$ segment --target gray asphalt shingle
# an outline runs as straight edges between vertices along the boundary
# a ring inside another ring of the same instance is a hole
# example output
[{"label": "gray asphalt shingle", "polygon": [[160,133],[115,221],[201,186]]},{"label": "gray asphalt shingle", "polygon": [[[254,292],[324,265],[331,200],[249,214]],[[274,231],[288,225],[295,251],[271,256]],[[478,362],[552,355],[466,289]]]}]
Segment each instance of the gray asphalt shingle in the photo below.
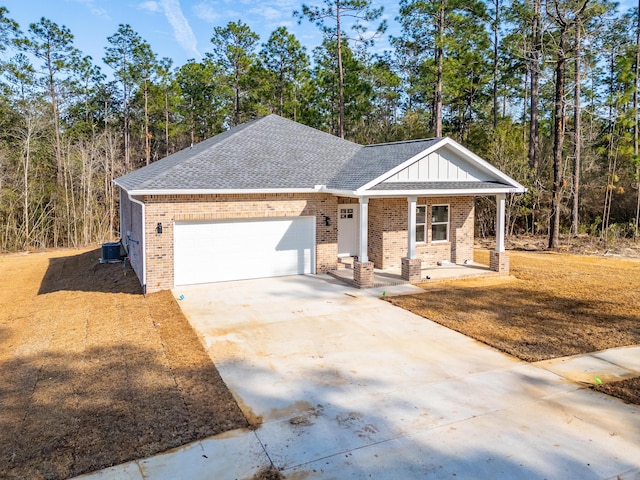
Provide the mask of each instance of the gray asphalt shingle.
[{"label": "gray asphalt shingle", "polygon": [[362,147],[334,177],[327,185],[328,187],[346,190],[355,190],[384,174],[393,168],[439,142],[440,138],[380,144]]},{"label": "gray asphalt shingle", "polygon": [[257,189],[312,188],[316,185],[325,185],[362,146],[275,115],[265,117],[233,128],[221,134],[119,178],[116,182],[127,190],[238,189]]},{"label": "gray asphalt shingle", "polygon": [[[354,191],[439,142],[440,138],[363,146],[275,115],[270,115],[236,127],[117,179],[116,183],[127,191],[147,191],[226,190],[301,189],[312,189],[317,185],[325,185],[331,189]],[[375,190],[388,190],[399,183],[375,186]],[[417,189],[419,184],[404,185],[405,189]],[[486,184],[486,188],[506,184]],[[460,182],[455,188],[463,188]],[[479,188],[475,182],[473,188]]]}]

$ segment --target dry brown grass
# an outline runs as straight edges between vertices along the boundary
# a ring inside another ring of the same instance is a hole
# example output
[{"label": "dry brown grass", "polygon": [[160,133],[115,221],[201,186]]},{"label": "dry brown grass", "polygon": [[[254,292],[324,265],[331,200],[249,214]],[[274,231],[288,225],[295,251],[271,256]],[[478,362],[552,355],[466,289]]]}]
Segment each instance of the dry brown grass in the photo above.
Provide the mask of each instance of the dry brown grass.
[{"label": "dry brown grass", "polygon": [[[640,344],[640,260],[634,259],[572,255],[543,252],[510,252],[512,277],[493,277],[422,284],[426,291],[420,294],[390,298],[390,302],[517,357],[530,362],[636,344]],[[640,381],[634,380],[603,386],[602,390],[634,403],[640,403]],[[475,261],[488,264],[488,250],[477,250]]]},{"label": "dry brown grass", "polygon": [[0,256],[0,439],[0,478],[61,479],[153,454],[201,438],[247,425],[239,408],[169,291],[143,296],[134,273],[118,264],[99,265],[100,250]]}]

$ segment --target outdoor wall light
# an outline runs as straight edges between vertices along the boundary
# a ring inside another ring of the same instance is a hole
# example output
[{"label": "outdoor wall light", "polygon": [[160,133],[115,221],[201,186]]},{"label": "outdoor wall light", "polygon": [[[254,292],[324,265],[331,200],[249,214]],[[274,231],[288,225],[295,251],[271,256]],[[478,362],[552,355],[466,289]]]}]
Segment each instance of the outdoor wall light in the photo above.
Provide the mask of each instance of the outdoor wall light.
[{"label": "outdoor wall light", "polygon": [[158,234],[162,234],[163,232],[163,230],[162,223],[158,222],[156,227],[156,231]]},{"label": "outdoor wall light", "polygon": [[330,218],[329,216],[325,215],[324,216],[324,221],[326,226],[330,226],[331,225]]}]

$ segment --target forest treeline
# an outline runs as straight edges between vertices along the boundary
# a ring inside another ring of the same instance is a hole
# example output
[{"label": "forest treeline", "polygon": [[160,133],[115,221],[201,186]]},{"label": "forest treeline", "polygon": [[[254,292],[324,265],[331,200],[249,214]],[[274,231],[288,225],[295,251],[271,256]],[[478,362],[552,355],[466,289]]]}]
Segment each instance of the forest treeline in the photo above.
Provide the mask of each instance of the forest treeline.
[{"label": "forest treeline", "polygon": [[[118,195],[112,179],[250,119],[274,113],[359,143],[368,144],[449,135],[529,188],[527,193],[508,198],[508,233],[549,234],[549,247],[557,247],[559,233],[586,233],[604,238],[638,237],[639,194],[638,95],[640,46],[637,8],[621,12],[617,4],[599,0],[400,0],[398,36],[390,37],[390,50],[381,53],[377,46],[386,29],[381,10],[368,0],[326,0],[316,5],[301,5],[292,17],[322,31],[323,42],[310,52],[283,26],[263,40],[241,20],[212,28],[211,43],[203,59],[175,66],[170,58],[159,58],[149,43],[126,24],[104,40],[104,72],[92,58],[83,54],[69,29],[45,17],[23,27],[12,20],[10,11],[0,6],[0,251],[56,246],[81,246],[116,238],[118,227]],[[491,198],[477,200],[477,233],[492,234],[495,211]]]}]

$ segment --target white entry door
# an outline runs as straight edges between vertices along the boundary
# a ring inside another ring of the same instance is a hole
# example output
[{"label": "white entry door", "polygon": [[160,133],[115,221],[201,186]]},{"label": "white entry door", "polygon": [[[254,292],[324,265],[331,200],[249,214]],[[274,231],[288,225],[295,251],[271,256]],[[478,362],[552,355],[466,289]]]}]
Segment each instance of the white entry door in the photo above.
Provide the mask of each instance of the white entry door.
[{"label": "white entry door", "polygon": [[342,204],[338,206],[338,257],[356,256],[358,253],[358,234],[359,222],[358,220],[359,204]]},{"label": "white entry door", "polygon": [[216,221],[200,222],[176,222],[174,244],[174,285],[181,285],[300,274],[315,273],[315,217],[297,217],[291,218]]}]

